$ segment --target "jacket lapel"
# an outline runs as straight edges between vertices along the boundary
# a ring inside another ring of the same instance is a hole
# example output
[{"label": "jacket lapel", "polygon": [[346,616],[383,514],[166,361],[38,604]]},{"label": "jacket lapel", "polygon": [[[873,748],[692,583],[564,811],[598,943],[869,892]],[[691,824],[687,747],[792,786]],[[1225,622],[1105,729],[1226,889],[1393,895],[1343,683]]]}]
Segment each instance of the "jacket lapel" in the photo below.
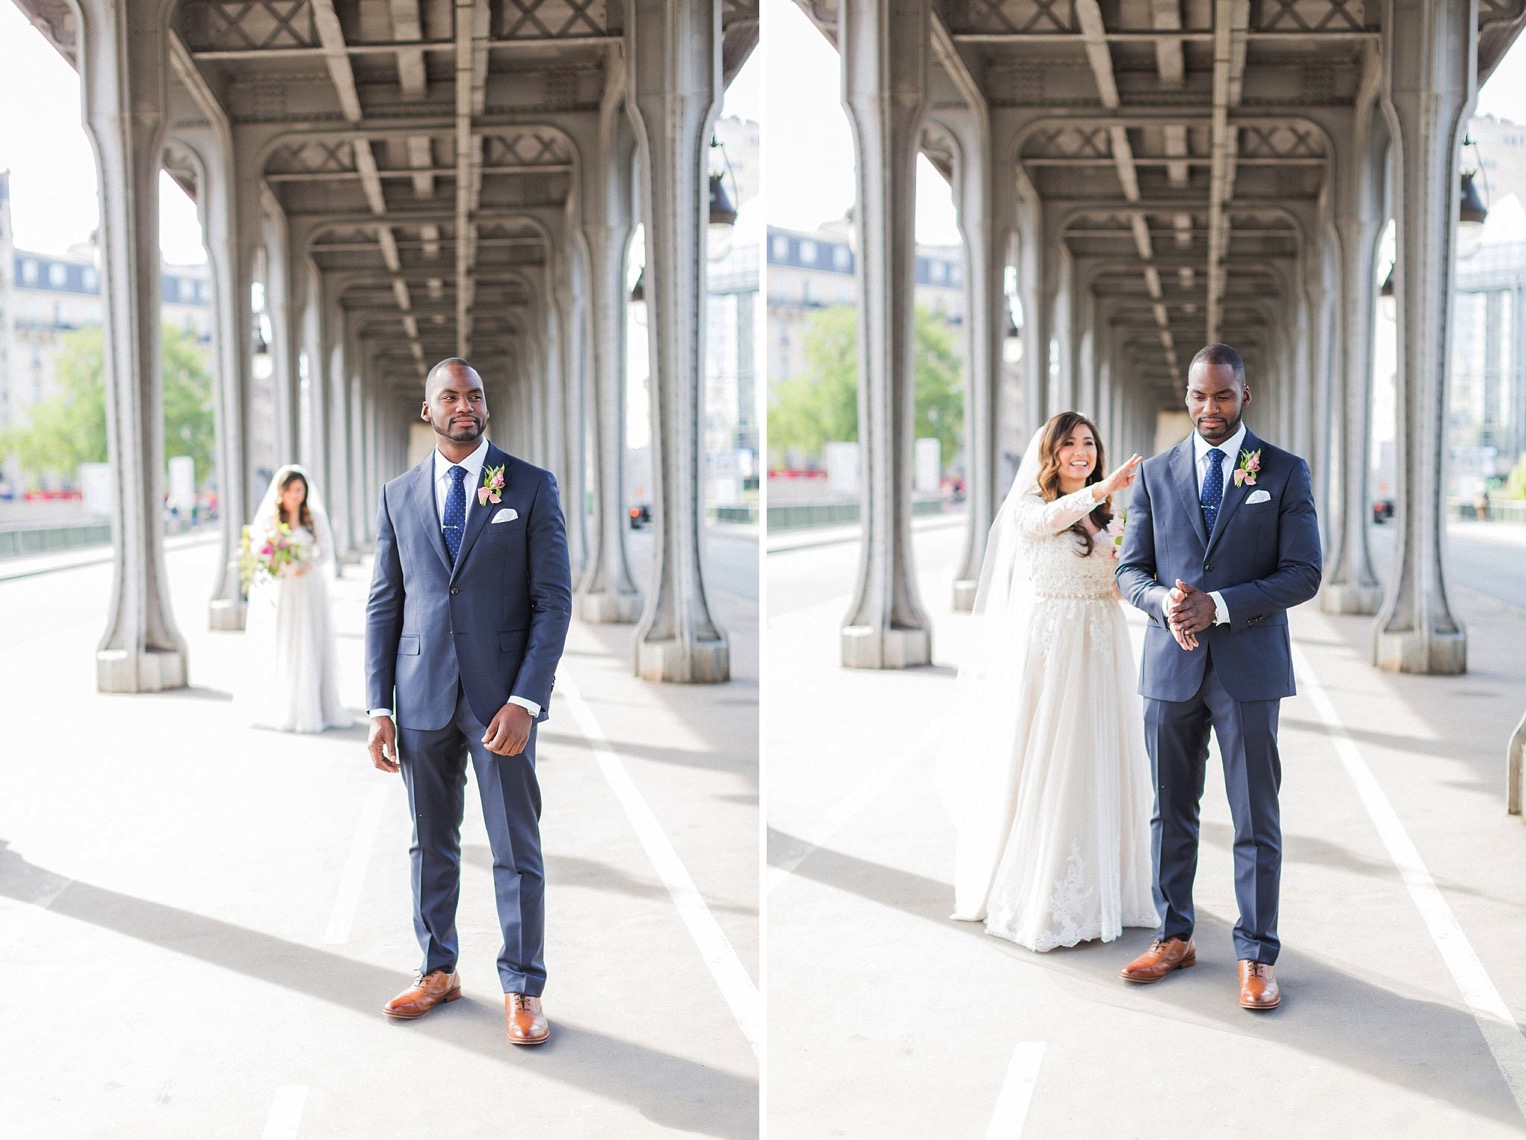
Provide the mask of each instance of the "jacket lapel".
[{"label": "jacket lapel", "polygon": [[445,543],[441,522],[435,500],[433,481],[434,463],[434,451],[429,454],[410,474],[406,495],[406,508],[433,537],[432,547],[446,569],[450,570],[450,560],[448,548]]},{"label": "jacket lapel", "polygon": [[490,443],[484,460],[483,471],[476,486],[467,489],[468,497],[472,500],[469,504],[466,527],[456,564],[457,571],[463,565],[477,538],[487,524],[489,518],[502,504],[476,502],[477,491],[488,468],[503,465],[505,490],[502,497],[506,497],[511,473],[509,469],[509,455]]},{"label": "jacket lapel", "polygon": [[1229,457],[1230,466],[1226,473],[1226,483],[1223,500],[1216,521],[1214,532],[1209,541],[1209,550],[1215,543],[1219,535],[1223,534],[1231,516],[1246,499],[1251,489],[1248,484],[1236,485],[1232,473],[1239,465],[1242,452],[1254,452],[1261,448],[1261,441],[1247,429],[1238,454]]},{"label": "jacket lapel", "polygon": [[1182,496],[1184,507],[1193,524],[1196,533],[1206,548],[1208,537],[1201,510],[1194,459],[1194,448],[1191,435],[1171,452],[1169,466],[1172,478]]}]

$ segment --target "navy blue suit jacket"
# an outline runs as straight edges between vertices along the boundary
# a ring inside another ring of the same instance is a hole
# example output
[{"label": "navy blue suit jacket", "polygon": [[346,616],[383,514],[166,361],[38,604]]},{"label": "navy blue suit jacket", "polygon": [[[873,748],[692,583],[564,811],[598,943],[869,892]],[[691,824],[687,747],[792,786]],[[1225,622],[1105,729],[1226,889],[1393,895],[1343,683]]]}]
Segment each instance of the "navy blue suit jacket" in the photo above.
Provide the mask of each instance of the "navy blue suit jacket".
[{"label": "navy blue suit jacket", "polygon": [[[1141,667],[1140,694],[1146,698],[1186,702],[1198,692],[1210,659],[1227,693],[1237,701],[1272,700],[1294,695],[1295,689],[1286,610],[1315,596],[1321,581],[1322,556],[1309,469],[1305,460],[1262,441],[1247,430],[1241,451],[1260,452],[1260,469],[1254,487],[1229,478],[1213,534],[1208,536],[1200,509],[1192,438],[1142,463],[1128,512],[1116,580],[1124,597],[1148,617]],[[1198,633],[1198,649],[1182,651],[1165,624],[1162,601],[1177,579],[1206,592],[1220,591],[1231,620]],[[1240,466],[1241,456],[1235,456],[1229,472]]]},{"label": "navy blue suit jacket", "polygon": [[471,502],[458,559],[452,567],[437,511],[433,481],[433,452],[418,466],[384,486],[379,510],[374,574],[367,609],[367,708],[392,707],[398,726],[419,730],[442,729],[454,716],[459,680],[473,714],[486,726],[512,694],[538,703],[545,720],[571,617],[571,580],[565,526],[554,476],[489,444],[484,468],[505,465],[505,484],[499,504]]}]

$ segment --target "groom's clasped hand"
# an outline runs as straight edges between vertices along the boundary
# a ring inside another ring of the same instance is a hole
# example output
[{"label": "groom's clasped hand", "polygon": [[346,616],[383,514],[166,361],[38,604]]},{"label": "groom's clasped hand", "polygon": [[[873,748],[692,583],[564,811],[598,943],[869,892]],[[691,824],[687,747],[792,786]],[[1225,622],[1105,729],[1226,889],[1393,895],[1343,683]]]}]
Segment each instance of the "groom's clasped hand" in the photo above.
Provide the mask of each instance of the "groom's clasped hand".
[{"label": "groom's clasped hand", "polygon": [[1183,650],[1191,651],[1197,648],[1198,643],[1196,634],[1212,625],[1215,619],[1215,607],[1212,599],[1209,595],[1178,578],[1169,592],[1169,602],[1167,608],[1168,623],[1171,633]]}]

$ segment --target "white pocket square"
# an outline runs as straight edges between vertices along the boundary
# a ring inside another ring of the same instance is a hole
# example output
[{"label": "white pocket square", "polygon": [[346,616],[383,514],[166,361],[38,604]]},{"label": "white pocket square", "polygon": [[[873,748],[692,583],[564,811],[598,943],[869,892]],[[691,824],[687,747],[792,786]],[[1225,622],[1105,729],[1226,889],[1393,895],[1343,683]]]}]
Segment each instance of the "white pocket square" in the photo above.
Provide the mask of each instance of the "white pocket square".
[{"label": "white pocket square", "polygon": [[1246,500],[1246,505],[1251,505],[1263,502],[1269,501],[1271,497],[1269,493],[1265,490],[1255,490],[1250,494]]},{"label": "white pocket square", "polygon": [[511,507],[500,508],[490,521],[490,525],[493,525],[510,521],[519,518],[517,510]]}]

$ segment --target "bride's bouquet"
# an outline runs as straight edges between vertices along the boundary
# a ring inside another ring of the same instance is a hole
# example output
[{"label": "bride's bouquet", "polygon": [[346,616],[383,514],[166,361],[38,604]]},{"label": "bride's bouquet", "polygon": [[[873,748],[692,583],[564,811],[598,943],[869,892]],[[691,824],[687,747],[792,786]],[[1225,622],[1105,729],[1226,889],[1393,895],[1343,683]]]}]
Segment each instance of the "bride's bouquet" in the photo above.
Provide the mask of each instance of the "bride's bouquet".
[{"label": "bride's bouquet", "polygon": [[246,592],[254,583],[270,581],[282,576],[286,569],[301,562],[304,549],[294,540],[290,527],[284,523],[277,523],[275,528],[256,541],[248,525],[242,528],[239,562],[241,581]]},{"label": "bride's bouquet", "polygon": [[1119,513],[1110,520],[1107,529],[1111,542],[1111,554],[1114,559],[1119,558],[1123,542],[1128,512],[1126,507],[1120,509]]}]

